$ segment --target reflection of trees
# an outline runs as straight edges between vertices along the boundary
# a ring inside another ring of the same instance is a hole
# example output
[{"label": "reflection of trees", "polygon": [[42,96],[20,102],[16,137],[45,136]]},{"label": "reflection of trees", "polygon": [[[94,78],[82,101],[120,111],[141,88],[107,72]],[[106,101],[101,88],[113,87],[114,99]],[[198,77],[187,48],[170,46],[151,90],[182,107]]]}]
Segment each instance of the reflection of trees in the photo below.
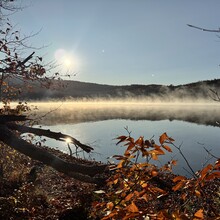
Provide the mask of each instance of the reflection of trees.
[{"label": "reflection of trees", "polygon": [[[48,114],[41,123],[45,125],[63,124],[78,123],[96,121],[115,119],[142,120],[149,120],[153,121],[164,120],[171,120],[169,121],[177,120],[189,122],[204,125],[219,126],[216,122],[220,121],[219,109],[220,107],[216,105],[200,105],[202,106],[182,105],[178,106],[172,105],[129,105],[131,106],[123,105],[107,106],[100,103],[99,104],[87,105],[75,105],[73,104],[68,107],[64,105],[55,111],[54,114]],[[43,106],[37,114],[40,115],[47,111]]]}]

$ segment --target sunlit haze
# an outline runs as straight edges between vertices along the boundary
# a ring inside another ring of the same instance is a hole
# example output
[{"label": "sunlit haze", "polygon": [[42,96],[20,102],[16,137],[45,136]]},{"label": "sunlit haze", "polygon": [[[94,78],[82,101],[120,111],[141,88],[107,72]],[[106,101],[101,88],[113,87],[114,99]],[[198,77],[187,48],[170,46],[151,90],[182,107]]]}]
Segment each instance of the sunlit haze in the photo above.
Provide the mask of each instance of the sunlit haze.
[{"label": "sunlit haze", "polygon": [[82,81],[116,85],[133,84],[181,84],[203,80],[218,78],[220,71],[219,65],[220,49],[219,38],[213,33],[191,28],[186,24],[192,24],[203,28],[218,29],[220,17],[219,11],[220,5],[220,0],[207,1],[203,0],[186,1],[174,0],[119,0],[68,0],[64,1],[52,0],[40,0],[36,1],[27,1],[27,8],[11,16],[10,20],[27,35],[41,30],[39,34],[30,40],[31,44],[40,47],[45,45],[47,46],[37,52],[43,55],[44,60],[49,61],[55,59],[58,63],[58,70],[62,72],[68,71],[78,74],[70,79]]}]

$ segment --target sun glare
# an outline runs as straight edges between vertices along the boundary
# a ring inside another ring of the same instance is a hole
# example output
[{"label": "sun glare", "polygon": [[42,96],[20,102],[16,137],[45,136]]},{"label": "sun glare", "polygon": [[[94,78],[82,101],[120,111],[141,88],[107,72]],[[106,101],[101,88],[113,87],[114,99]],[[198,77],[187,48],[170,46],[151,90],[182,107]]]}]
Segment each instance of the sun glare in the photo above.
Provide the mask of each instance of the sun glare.
[{"label": "sun glare", "polygon": [[65,137],[65,141],[67,144],[72,143],[72,142],[71,138],[67,137],[66,139]]},{"label": "sun glare", "polygon": [[79,70],[80,62],[78,57],[74,54],[63,49],[59,49],[57,50],[56,50],[54,55],[55,59],[58,63],[59,64],[61,65],[64,70],[70,70],[77,71]]}]

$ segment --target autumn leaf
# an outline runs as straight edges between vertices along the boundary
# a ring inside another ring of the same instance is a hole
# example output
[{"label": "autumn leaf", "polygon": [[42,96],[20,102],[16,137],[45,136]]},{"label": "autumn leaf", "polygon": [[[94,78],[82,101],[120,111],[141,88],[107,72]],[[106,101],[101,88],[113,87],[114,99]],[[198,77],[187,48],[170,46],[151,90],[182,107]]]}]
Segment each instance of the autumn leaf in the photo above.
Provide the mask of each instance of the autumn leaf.
[{"label": "autumn leaf", "polygon": [[166,133],[164,133],[160,136],[159,140],[161,145],[169,138]]},{"label": "autumn leaf", "polygon": [[178,183],[173,187],[172,188],[173,191],[176,191],[183,187],[185,185],[185,181],[181,181]]},{"label": "autumn leaf", "polygon": [[107,204],[107,208],[110,210],[112,210],[114,206],[113,202],[108,202]]},{"label": "autumn leaf", "polygon": [[183,176],[178,176],[174,178],[173,181],[174,182],[180,181],[181,180],[185,180],[187,178]]},{"label": "autumn leaf", "polygon": [[169,152],[173,152],[172,151],[170,147],[166,145],[163,145],[161,146]]},{"label": "autumn leaf", "polygon": [[197,211],[194,215],[196,218],[203,219],[204,217],[203,213],[203,209],[201,209]]},{"label": "autumn leaf", "polygon": [[120,140],[115,144],[117,145],[122,142],[124,142],[127,138],[127,136],[120,136],[116,138],[116,139]]},{"label": "autumn leaf", "polygon": [[136,141],[135,144],[140,146],[144,146],[144,141],[143,137],[139,137]]},{"label": "autumn leaf", "polygon": [[134,143],[130,143],[127,149],[128,152],[129,150],[130,152],[131,148],[132,150],[135,145]]},{"label": "autumn leaf", "polygon": [[158,172],[154,170],[151,172],[152,177],[153,176],[154,177],[158,175]]},{"label": "autumn leaf", "polygon": [[139,212],[139,210],[133,201],[128,207],[127,205],[127,211],[132,212]]},{"label": "autumn leaf", "polygon": [[158,157],[156,153],[152,152],[151,155],[153,160],[158,160]]},{"label": "autumn leaf", "polygon": [[129,194],[125,197],[125,201],[129,201],[133,196],[135,194],[131,193]]},{"label": "autumn leaf", "polygon": [[111,157],[115,158],[117,160],[123,160],[124,158],[124,156],[120,155],[115,155]]},{"label": "autumn leaf", "polygon": [[171,164],[175,166],[177,165],[177,160],[173,160],[169,162],[171,163],[169,164]]},{"label": "autumn leaf", "polygon": [[195,193],[197,197],[201,197],[201,193],[197,190],[195,190]]},{"label": "autumn leaf", "polygon": [[202,180],[205,176],[206,175],[208,174],[206,173],[214,167],[210,164],[208,165],[203,169],[202,169],[200,173],[201,177]]},{"label": "autumn leaf", "polygon": [[124,160],[121,160],[117,166],[118,169],[122,168],[124,163]]}]

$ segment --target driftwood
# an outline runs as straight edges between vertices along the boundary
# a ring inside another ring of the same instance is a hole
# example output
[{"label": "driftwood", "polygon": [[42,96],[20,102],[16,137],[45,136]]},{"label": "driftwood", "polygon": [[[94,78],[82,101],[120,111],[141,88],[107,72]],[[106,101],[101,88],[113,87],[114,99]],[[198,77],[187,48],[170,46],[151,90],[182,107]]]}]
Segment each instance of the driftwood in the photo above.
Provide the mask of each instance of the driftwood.
[{"label": "driftwood", "polygon": [[103,173],[107,167],[107,165],[88,165],[75,163],[71,163],[67,162],[60,158],[50,153],[44,148],[40,148],[24,140],[13,132],[15,130],[21,133],[27,133],[25,132],[36,134],[36,135],[49,137],[58,140],[64,141],[67,137],[71,139],[72,143],[80,147],[87,152],[90,152],[93,148],[86,145],[80,143],[79,141],[72,137],[61,133],[52,132],[48,130],[33,128],[21,125],[15,124],[15,122],[12,122],[20,119],[20,116],[7,116],[7,119],[2,116],[1,122],[7,122],[5,123],[1,123],[0,128],[0,141],[1,141],[9,146],[22,153],[49,166],[50,166],[58,171],[63,173],[74,178],[84,182],[95,183],[100,183],[100,179],[96,178],[95,175]]}]

